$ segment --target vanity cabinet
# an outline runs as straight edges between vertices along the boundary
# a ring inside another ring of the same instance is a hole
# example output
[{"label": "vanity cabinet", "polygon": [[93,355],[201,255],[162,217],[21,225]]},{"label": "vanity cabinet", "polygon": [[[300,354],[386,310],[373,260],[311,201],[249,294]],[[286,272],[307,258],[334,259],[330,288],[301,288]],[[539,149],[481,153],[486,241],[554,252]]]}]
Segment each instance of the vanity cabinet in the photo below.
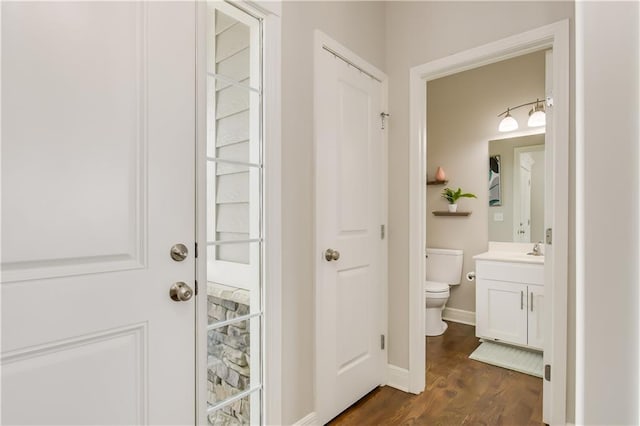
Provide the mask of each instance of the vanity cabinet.
[{"label": "vanity cabinet", "polygon": [[543,346],[544,290],[544,269],[543,264],[532,264],[512,262],[476,260],[476,335],[481,338],[515,344],[541,350]]}]

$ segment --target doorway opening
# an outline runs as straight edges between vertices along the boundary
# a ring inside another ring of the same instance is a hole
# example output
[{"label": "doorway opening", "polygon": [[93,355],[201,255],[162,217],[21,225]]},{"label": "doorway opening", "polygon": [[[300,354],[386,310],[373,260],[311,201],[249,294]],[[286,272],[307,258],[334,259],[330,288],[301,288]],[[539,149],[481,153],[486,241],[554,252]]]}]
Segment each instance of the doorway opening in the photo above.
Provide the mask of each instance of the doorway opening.
[{"label": "doorway opening", "polygon": [[[566,359],[568,226],[567,222],[569,97],[568,40],[568,21],[563,21],[511,37],[416,67],[411,70],[410,218],[409,363],[409,392],[420,393],[425,389],[425,340],[424,336],[425,300],[423,288],[426,275],[425,250],[430,236],[426,218],[430,216],[432,197],[438,198],[438,193],[429,195],[427,188],[428,136],[427,100],[429,93],[428,83],[437,79],[542,50],[551,50],[548,80],[552,89],[553,106],[547,111],[546,176],[550,191],[545,191],[544,228],[553,233],[553,243],[545,245],[544,283],[548,322],[543,326],[547,332],[544,342],[544,363],[553,368],[553,381],[544,380],[544,422],[549,423],[564,423],[566,416]],[[453,185],[456,175],[451,175]],[[446,220],[461,220],[455,217]],[[468,118],[461,114],[461,120]],[[484,154],[488,156],[485,144]],[[524,290],[520,296],[524,300]]]}]

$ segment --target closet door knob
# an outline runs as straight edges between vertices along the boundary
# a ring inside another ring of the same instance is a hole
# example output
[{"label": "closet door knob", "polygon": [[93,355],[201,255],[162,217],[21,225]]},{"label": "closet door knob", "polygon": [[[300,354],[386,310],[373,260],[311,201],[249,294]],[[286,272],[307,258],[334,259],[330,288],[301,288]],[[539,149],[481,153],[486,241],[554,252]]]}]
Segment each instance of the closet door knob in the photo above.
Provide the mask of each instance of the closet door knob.
[{"label": "closet door knob", "polygon": [[324,254],[325,255],[325,259],[330,262],[331,261],[336,261],[340,258],[340,254],[339,251],[330,248],[326,250]]}]

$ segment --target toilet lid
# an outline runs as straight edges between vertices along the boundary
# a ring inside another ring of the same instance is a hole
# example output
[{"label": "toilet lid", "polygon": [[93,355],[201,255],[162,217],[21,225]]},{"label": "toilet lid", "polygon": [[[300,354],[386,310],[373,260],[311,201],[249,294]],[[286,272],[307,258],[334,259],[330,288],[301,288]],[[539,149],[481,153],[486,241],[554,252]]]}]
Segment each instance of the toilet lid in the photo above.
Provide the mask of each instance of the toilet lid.
[{"label": "toilet lid", "polygon": [[429,281],[425,281],[425,291],[427,292],[436,293],[445,292],[449,291],[449,285],[446,283]]}]

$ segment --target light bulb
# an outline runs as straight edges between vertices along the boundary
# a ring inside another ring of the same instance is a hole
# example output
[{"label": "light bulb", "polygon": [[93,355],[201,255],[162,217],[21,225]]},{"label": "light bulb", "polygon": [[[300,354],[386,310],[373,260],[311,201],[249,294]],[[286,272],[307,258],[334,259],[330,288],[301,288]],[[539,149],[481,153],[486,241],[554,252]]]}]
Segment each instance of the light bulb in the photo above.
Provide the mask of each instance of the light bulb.
[{"label": "light bulb", "polygon": [[530,114],[528,121],[528,126],[531,127],[538,127],[545,126],[546,124],[546,116],[544,111],[542,110],[536,109],[536,111],[532,111]]},{"label": "light bulb", "polygon": [[506,132],[513,131],[518,129],[518,124],[516,120],[511,116],[509,112],[507,112],[507,115],[500,122],[498,130],[501,132]]}]

